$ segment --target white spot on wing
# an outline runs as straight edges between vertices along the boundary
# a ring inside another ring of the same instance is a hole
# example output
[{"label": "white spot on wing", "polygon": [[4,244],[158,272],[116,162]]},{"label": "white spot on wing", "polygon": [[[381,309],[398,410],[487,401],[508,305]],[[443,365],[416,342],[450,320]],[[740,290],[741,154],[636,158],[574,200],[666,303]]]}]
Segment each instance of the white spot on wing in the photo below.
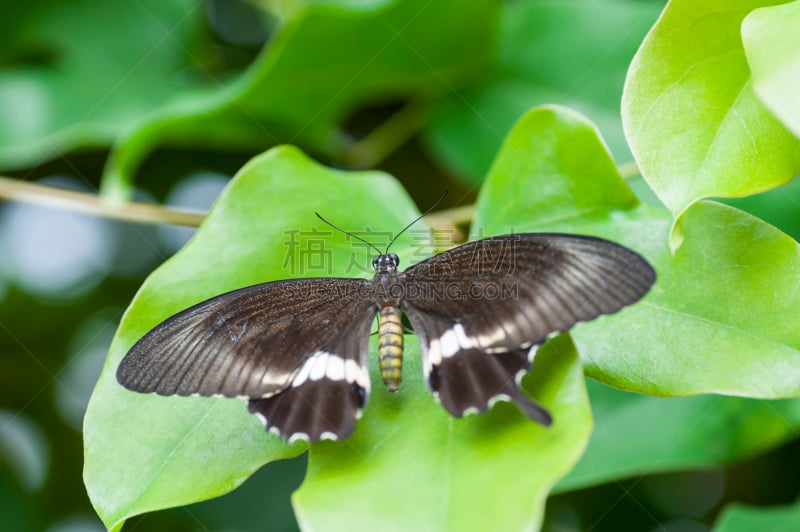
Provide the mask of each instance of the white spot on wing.
[{"label": "white spot on wing", "polygon": [[[481,349],[489,354],[508,353],[511,349],[505,346],[500,345],[507,337],[507,331],[501,327],[496,328],[493,332],[473,337],[468,336],[462,324],[457,323],[451,328],[444,332],[440,338],[431,340],[429,347],[429,354],[428,359],[430,363],[425,369],[430,374],[430,366],[440,364],[443,358],[449,358],[466,349]],[[532,343],[528,342],[520,347],[525,348],[529,347]]]},{"label": "white spot on wing", "polygon": [[430,351],[435,354],[430,357],[433,364],[441,362],[442,358],[448,358],[453,356],[463,349],[468,349],[480,347],[476,339],[468,337],[461,323],[455,323],[453,327],[444,332],[438,340],[431,340]]},{"label": "white spot on wing", "polygon": [[345,380],[346,373],[345,370],[345,360],[338,356],[334,355],[329,355],[325,375],[328,379],[335,380]]},{"label": "white spot on wing", "polygon": [[489,399],[488,403],[488,407],[491,409],[493,406],[499,402],[509,402],[512,400],[510,396],[506,394],[499,394]]},{"label": "white spot on wing", "polygon": [[487,354],[497,354],[506,353],[510,350],[506,347],[489,347],[484,349]]},{"label": "white spot on wing", "polygon": [[309,380],[316,381],[326,378],[332,380],[348,380],[348,382],[358,382],[363,386],[360,377],[362,371],[358,364],[351,360],[346,360],[334,354],[324,351],[317,351],[308,358],[292,382],[292,386],[297,387]]},{"label": "white spot on wing", "polygon": [[297,432],[297,433],[292,434],[287,441],[288,444],[291,444],[297,441],[298,441],[302,440],[307,442],[311,440],[308,434],[306,433],[301,432]]},{"label": "white spot on wing", "polygon": [[[265,371],[261,378],[260,382],[262,386],[269,388],[276,387],[281,387],[286,382],[287,376],[285,373],[280,373],[272,371]],[[273,392],[266,395],[262,395],[262,397],[268,397],[276,393]]]},{"label": "white spot on wing", "polygon": [[331,354],[323,351],[319,351],[312,356],[307,363],[312,365],[309,375],[309,379],[313,381],[321,380],[326,374],[328,364]]},{"label": "white spot on wing", "polygon": [[368,371],[355,361],[356,360],[348,359],[344,361],[344,372],[346,381],[351,383],[354,382],[358,384],[363,388],[368,390],[370,382],[369,379]]},{"label": "white spot on wing", "polygon": [[334,433],[329,431],[324,431],[320,436],[320,440],[337,440],[338,436]]},{"label": "white spot on wing", "polygon": [[453,356],[459,349],[458,341],[455,333],[452,329],[448,329],[439,339],[439,350],[441,357],[446,358]]},{"label": "white spot on wing", "polygon": [[458,344],[463,347],[470,346],[474,346],[475,344],[474,340],[468,337],[463,327],[460,323],[456,323],[452,329],[456,337]]},{"label": "white spot on wing", "polygon": [[462,416],[466,417],[471,415],[478,414],[479,410],[476,406],[472,406],[467,408],[462,412]]},{"label": "white spot on wing", "polygon": [[533,362],[539,347],[539,345],[533,345],[528,353],[528,361],[532,363]]},{"label": "white spot on wing", "polygon": [[[476,343],[482,346],[491,348],[491,346],[501,343],[506,340],[507,334],[506,330],[502,327],[496,327],[493,332],[487,334],[483,334],[476,337]],[[507,324],[508,327],[514,327],[514,324]],[[494,349],[500,349],[499,347]]]},{"label": "white spot on wing", "polygon": [[260,420],[265,427],[268,425],[268,421],[266,417],[261,413],[259,412],[255,412],[255,416]]},{"label": "white spot on wing", "polygon": [[[431,353],[432,351],[430,347],[426,349],[423,348],[423,373],[426,380],[429,380],[432,371],[433,363],[431,359]],[[437,363],[438,364],[442,363],[440,358]]]},{"label": "white spot on wing", "polygon": [[442,361],[442,355],[439,340],[434,338],[430,342],[428,353],[428,356],[426,360],[430,364],[427,364],[426,369],[427,374],[429,374],[431,370],[430,366],[435,365],[440,365]]},{"label": "white spot on wing", "polygon": [[299,386],[309,379],[310,374],[315,362],[316,358],[316,353],[306,361],[292,382],[292,386],[296,387]]}]

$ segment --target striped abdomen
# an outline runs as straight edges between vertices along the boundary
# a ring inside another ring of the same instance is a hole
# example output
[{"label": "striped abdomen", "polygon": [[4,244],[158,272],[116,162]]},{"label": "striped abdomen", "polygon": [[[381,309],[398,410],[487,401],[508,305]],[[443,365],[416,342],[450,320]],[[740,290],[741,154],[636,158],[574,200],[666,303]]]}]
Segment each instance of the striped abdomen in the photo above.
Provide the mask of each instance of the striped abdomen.
[{"label": "striped abdomen", "polygon": [[379,364],[382,380],[389,391],[396,391],[400,383],[402,374],[403,338],[403,330],[399,311],[394,305],[381,308],[378,327],[379,339]]}]

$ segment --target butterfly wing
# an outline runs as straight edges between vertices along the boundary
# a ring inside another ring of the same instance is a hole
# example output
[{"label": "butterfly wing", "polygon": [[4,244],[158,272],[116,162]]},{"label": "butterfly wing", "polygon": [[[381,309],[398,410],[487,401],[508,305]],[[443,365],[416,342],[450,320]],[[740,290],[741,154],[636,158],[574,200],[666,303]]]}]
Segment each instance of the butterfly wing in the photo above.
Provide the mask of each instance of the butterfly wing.
[{"label": "butterfly wing", "polygon": [[655,281],[655,272],[643,258],[623,246],[598,238],[575,235],[536,233],[492,237],[460,246],[415,265],[404,272],[406,292],[402,305],[421,341],[425,376],[429,387],[448,411],[458,417],[476,411],[486,411],[498,400],[513,400],[528,417],[546,425],[552,421],[546,410],[525,396],[519,388],[520,379],[530,368],[536,348],[552,335],[568,329],[577,323],[615,312],[641,298]]},{"label": "butterfly wing", "polygon": [[161,395],[192,395],[238,397],[250,399],[249,409],[260,417],[270,431],[279,433],[288,439],[314,439],[343,437],[351,432],[369,393],[368,350],[369,330],[376,311],[369,294],[369,281],[361,279],[298,279],[264,283],[224,294],[200,303],[169,318],[142,337],[124,357],[117,371],[117,379],[126,388],[140,392],[154,392]]}]

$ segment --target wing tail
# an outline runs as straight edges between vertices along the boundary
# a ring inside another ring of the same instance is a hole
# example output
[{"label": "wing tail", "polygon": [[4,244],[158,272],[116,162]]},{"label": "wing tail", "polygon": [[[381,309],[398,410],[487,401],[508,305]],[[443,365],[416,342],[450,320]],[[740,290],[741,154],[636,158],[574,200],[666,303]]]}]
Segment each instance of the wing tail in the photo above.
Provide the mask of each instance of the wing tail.
[{"label": "wing tail", "polygon": [[487,412],[496,402],[507,401],[514,402],[526,417],[548,427],[552,422],[552,417],[546,409],[528,397],[521,389],[519,383],[522,377],[530,367],[526,350],[517,350],[499,353],[486,353],[477,349],[464,349],[455,356],[443,358],[439,364],[432,364],[430,373],[427,377],[429,386],[444,408],[454,416],[459,418],[472,413]]}]

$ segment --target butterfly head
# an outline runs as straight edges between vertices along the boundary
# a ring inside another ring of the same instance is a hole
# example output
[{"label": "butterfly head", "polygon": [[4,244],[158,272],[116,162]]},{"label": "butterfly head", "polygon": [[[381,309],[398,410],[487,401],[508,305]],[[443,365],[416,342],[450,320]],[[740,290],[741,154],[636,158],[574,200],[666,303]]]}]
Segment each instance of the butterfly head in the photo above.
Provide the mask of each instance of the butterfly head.
[{"label": "butterfly head", "polygon": [[388,253],[376,256],[373,260],[373,264],[376,274],[387,273],[394,273],[398,272],[399,258],[395,253]]}]

